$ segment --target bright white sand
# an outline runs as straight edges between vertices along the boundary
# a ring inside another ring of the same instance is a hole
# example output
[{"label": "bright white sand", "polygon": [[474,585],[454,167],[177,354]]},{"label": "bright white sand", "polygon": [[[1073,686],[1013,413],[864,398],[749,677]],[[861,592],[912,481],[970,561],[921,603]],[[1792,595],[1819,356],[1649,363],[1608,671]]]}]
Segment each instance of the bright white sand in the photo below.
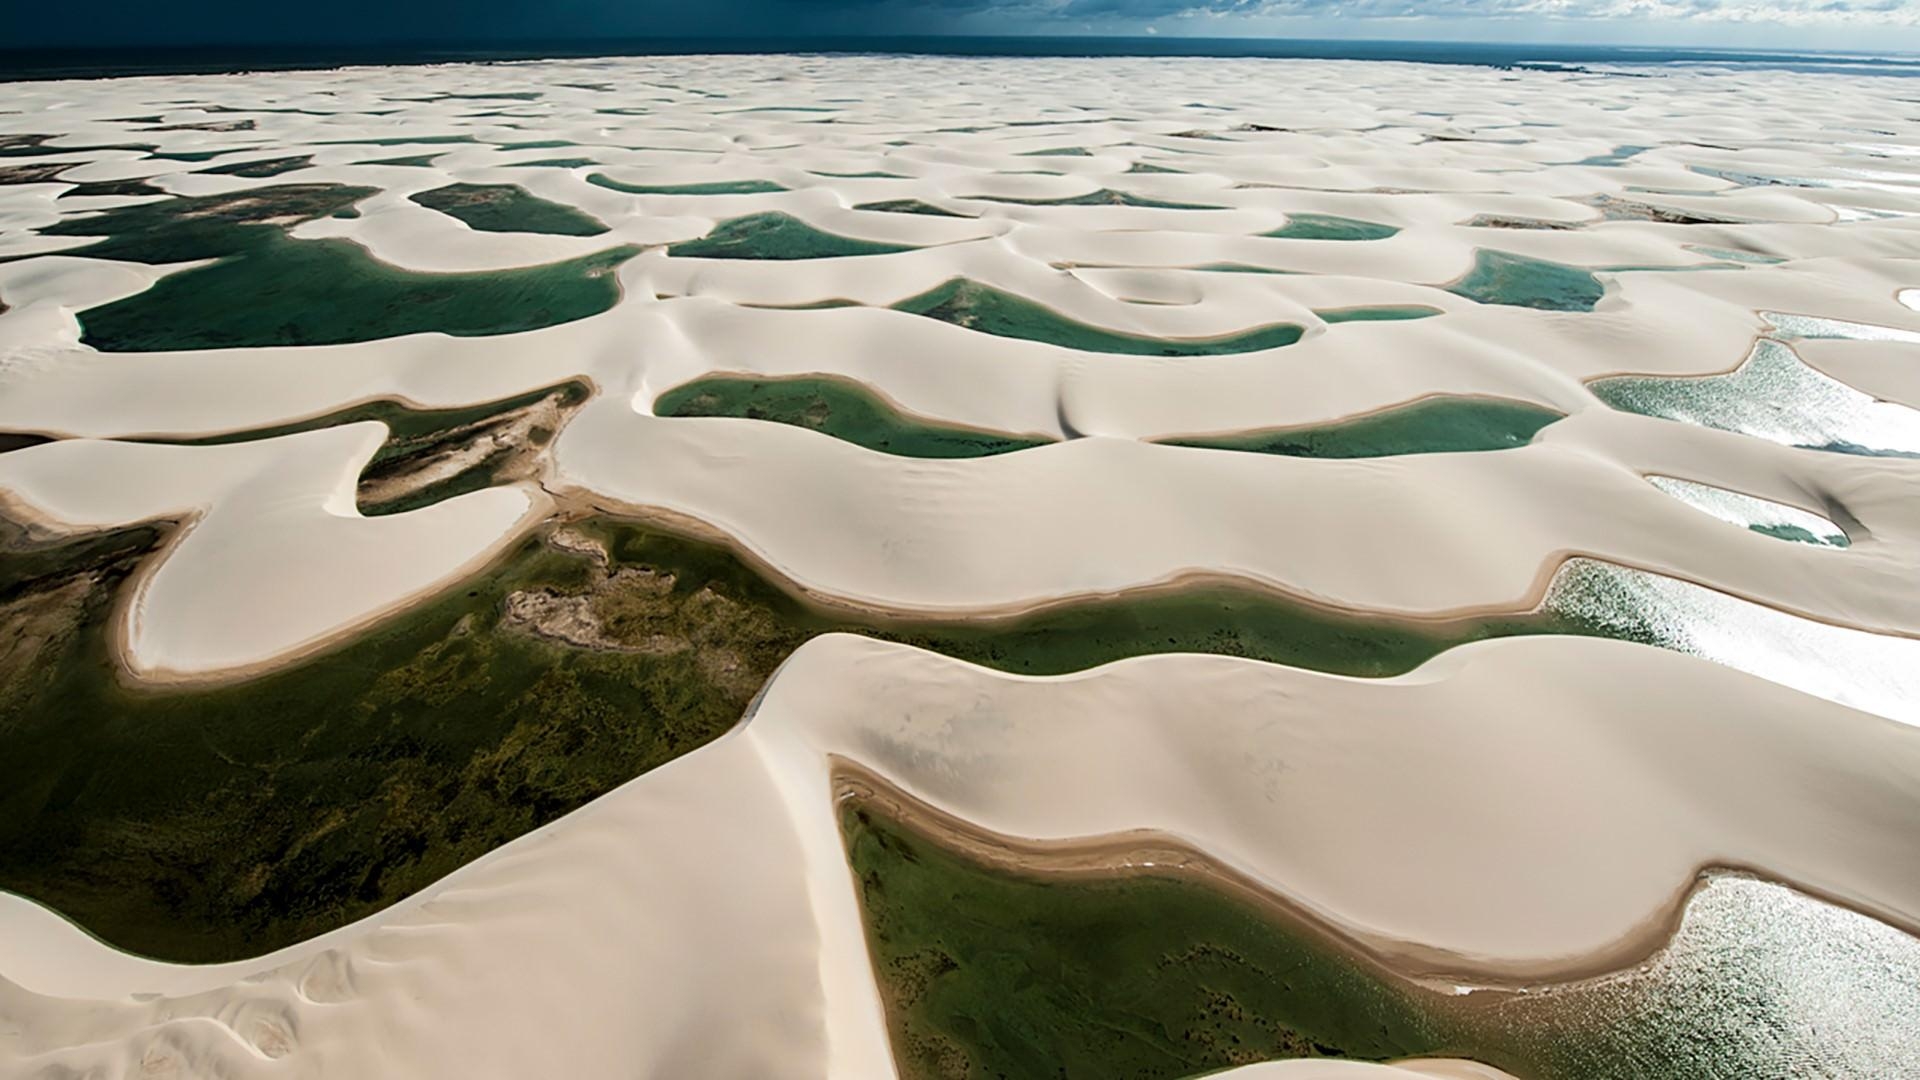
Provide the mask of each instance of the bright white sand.
[{"label": "bright white sand", "polygon": [[1686,657],[1608,641],[1531,638],[1465,647],[1402,679],[1361,681],[1212,656],[1145,657],[1066,679],[1012,678],[905,648],[837,634],[806,645],[779,673],[746,727],[481,860],[377,917],[255,962],[194,969],[152,964],[94,946],[43,910],[13,899],[0,908],[0,958],[9,1015],[32,1018],[6,1066],[89,1066],[161,1055],[265,1076],[264,1044],[329,1075],[598,1074],[644,1062],[705,1075],[865,1076],[886,1074],[884,1035],[829,793],[830,754],[851,758],[934,805],[999,832],[1062,839],[1150,826],[1189,840],[1414,971],[1535,977],[1623,962],[1657,943],[1665,919],[1702,864],[1752,865],[1910,927],[1920,915],[1920,872],[1904,854],[1919,819],[1920,746],[1909,730]]},{"label": "bright white sand", "polygon": [[[74,182],[142,178],[181,195],[310,182],[378,187],[356,218],[309,222],[297,235],[350,237],[392,264],[428,272],[552,262],[627,242],[651,248],[622,267],[623,302],[602,316],[495,339],[416,336],[332,347],[103,355],[79,344],[79,311],[144,290],[169,269],[58,254],[0,265],[0,429],[84,437],[0,455],[0,488],[14,512],[69,530],[165,518],[191,525],[127,596],[123,659],[145,678],[212,677],[285,660],[458,580],[550,511],[534,484],[484,491],[385,519],[354,512],[354,479],[383,436],[372,424],[215,448],[110,442],[133,435],[194,436],[285,422],[385,396],[437,407],[487,401],[582,376],[600,391],[557,440],[547,489],[596,504],[695,517],[809,593],[900,611],[1006,610],[1207,574],[1353,608],[1415,617],[1532,607],[1568,556],[1593,557],[1771,609],[1773,663],[1749,626],[1717,616],[1696,651],[1764,678],[1644,647],[1586,639],[1522,639],[1465,647],[1401,679],[1365,682],[1213,657],[1151,657],[1056,680],[1019,679],[849,637],[811,643],[780,672],[745,730],[637,781],[371,919],[260,960],[193,970],[107,950],[40,908],[0,896],[0,1074],[399,1076],[888,1076],[892,1066],[828,796],[828,755],[844,755],[951,813],[1010,835],[1056,839],[1151,827],[1193,842],[1409,969],[1517,979],[1590,969],[1646,952],[1701,865],[1745,865],[1910,928],[1920,923],[1920,745],[1910,729],[1779,684],[1911,719],[1920,462],[1825,453],[1605,409],[1583,383],[1610,374],[1705,375],[1735,369],[1776,326],[1811,367],[1896,407],[1920,405],[1913,374],[1916,132],[1902,80],[1670,71],[1657,80],[1403,65],[1213,61],[837,60],[787,57],[608,61],[16,85],[0,132],[57,132],[69,148],[142,141],[172,152],[229,151],[209,163],[76,148],[60,181],[0,186],[0,256],[84,246],[29,230],[141,197],[56,198]],[[1067,441],[992,459],[917,462],[776,424],[651,417],[659,393],[708,372],[839,374],[934,419]],[[1522,450],[1342,462],[1179,449],[1149,439],[1329,422],[1437,394],[1497,395],[1572,413]],[[1293,321],[1306,339],[1273,352],[1186,359],[1083,354],[877,309],[963,275],[1115,332],[1197,339]],[[659,247],[763,210],[915,252],[803,263],[672,258]],[[1607,293],[1593,313],[1482,306],[1447,291],[1485,247],[1597,269]],[[610,232],[593,238],[484,234],[408,199],[449,182],[512,183],[601,217]],[[1838,522],[1853,545],[1827,550],[1732,528],[1646,482],[1649,474],[1725,490]],[[1261,238],[1299,213],[1362,217],[1403,231],[1370,243]],[[754,195],[628,195],[586,182],[596,172],[636,185],[767,179],[792,190]],[[158,112],[171,124],[234,118],[180,101],[256,109],[257,130],[140,132],[114,118]],[[1220,210],[1018,205],[982,197],[1069,198],[1104,189]],[[1417,303],[1444,314],[1413,322],[1324,324],[1315,311]],[[1596,196],[1738,223],[1601,221]],[[1254,1077],[1394,1077],[1389,1067],[1297,1062],[1244,1071]],[[313,166],[267,180],[194,173],[205,166],[304,154]],[[853,209],[907,198],[962,214],[952,218]],[[1574,231],[1468,226],[1484,215],[1582,225]],[[407,98],[537,89],[538,101]],[[1654,147],[1615,167],[1577,164],[1625,145]],[[1439,1063],[1400,1068],[1454,1078],[1493,1074]],[[1704,170],[1810,182],[1742,186]],[[1301,273],[1239,274],[1197,269],[1222,262]],[[1731,265],[1706,248],[1784,260]],[[839,299],[870,308],[774,310]],[[429,168],[371,163],[428,153]]]}]

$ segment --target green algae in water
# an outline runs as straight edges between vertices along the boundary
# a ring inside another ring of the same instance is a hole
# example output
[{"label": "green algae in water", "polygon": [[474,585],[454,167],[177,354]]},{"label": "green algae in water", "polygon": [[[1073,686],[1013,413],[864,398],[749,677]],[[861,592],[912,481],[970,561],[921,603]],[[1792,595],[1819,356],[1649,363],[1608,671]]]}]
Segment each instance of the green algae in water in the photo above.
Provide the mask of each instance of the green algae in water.
[{"label": "green algae in water", "polygon": [[1373,306],[1320,310],[1314,313],[1329,324],[1353,322],[1411,321],[1444,314],[1440,309],[1416,305],[1399,305],[1395,306]]},{"label": "green algae in water", "polygon": [[655,415],[675,417],[735,417],[769,421],[808,428],[878,452],[917,458],[963,458],[989,456],[1044,445],[1054,440],[1028,438],[940,423],[905,413],[855,381],[828,376],[761,377],[714,374],[668,390],[654,404]]},{"label": "green algae in water", "polygon": [[1323,940],[1284,930],[1246,902],[1189,879],[1147,872],[1107,878],[1046,876],[989,867],[950,850],[868,804],[842,803],[841,824],[898,1062],[904,1077],[1179,1077],[1264,1060],[1328,1055],[1380,1060],[1438,1053],[1448,1044],[1412,994],[1360,970]]},{"label": "green algae in water", "polygon": [[1268,238],[1345,241],[1370,241],[1390,238],[1399,232],[1398,228],[1374,222],[1323,214],[1303,213],[1289,215],[1285,226],[1260,235]]},{"label": "green algae in water", "polygon": [[[129,689],[119,681],[109,647],[111,598],[163,537],[154,527],[86,537],[50,549],[0,545],[0,623],[14,644],[0,655],[0,887],[48,904],[119,947],[171,960],[209,962],[242,958],[308,938],[389,905],[486,852],[725,732],[776,665],[815,633],[860,632],[1023,674],[1060,674],[1148,652],[1219,652],[1356,675],[1398,674],[1463,641],[1512,633],[1587,632],[1573,619],[1531,615],[1405,625],[1332,611],[1225,585],[1080,603],[994,621],[897,621],[810,606],[766,580],[724,548],[620,521],[590,520],[575,526],[609,551],[609,567],[529,538],[490,570],[325,653],[244,682],[197,688]],[[509,619],[509,596],[548,595],[591,611],[611,647],[590,649],[537,636]]]},{"label": "green algae in water", "polygon": [[621,594],[627,613],[680,645],[650,654],[570,648],[502,628],[504,600],[515,589],[579,590],[592,574],[589,563],[529,540],[503,565],[317,659],[243,683],[200,689],[128,689],[115,677],[109,650],[109,591],[160,538],[150,528],[0,561],[0,609],[20,637],[0,662],[0,887],[44,902],[121,948],[176,961],[233,960],[295,943],[385,907],[478,856],[727,731],[789,642],[719,605],[690,581],[678,592],[633,588]]},{"label": "green algae in water", "polygon": [[1356,458],[1432,453],[1500,450],[1528,444],[1540,429],[1564,417],[1561,413],[1522,402],[1498,399],[1448,396],[1431,398],[1332,424],[1210,437],[1164,440],[1172,445],[1317,458]]},{"label": "green algae in water", "polygon": [[1448,996],[1398,979],[1275,911],[1261,910],[1208,882],[1166,871],[1135,871],[1109,877],[1067,876],[988,865],[858,799],[841,803],[841,825],[898,1062],[904,1076],[1180,1076],[1253,1061],[1302,1056],[1450,1056],[1486,1062],[1528,1080],[1724,1080],[1729,1077],[1902,1076],[1920,1051],[1920,939],[1856,913],[1750,877],[1715,872],[1687,902],[1679,931],[1652,959],[1617,973],[1521,993],[1490,991]]},{"label": "green algae in water", "polygon": [[605,233],[608,227],[598,219],[576,208],[539,197],[516,185],[488,185],[457,183],[412,195],[413,202],[456,218],[475,230],[508,233],[534,233],[574,236],[593,236]]},{"label": "green algae in water", "polygon": [[1245,353],[1291,345],[1303,336],[1303,329],[1293,324],[1276,324],[1220,338],[1202,339],[1160,339],[1120,333],[1073,321],[1044,306],[967,279],[954,279],[932,290],[893,305],[894,309],[937,319],[987,334],[1040,342],[1084,351],[1130,355],[1182,357]]},{"label": "green algae in water", "polygon": [[769,212],[726,220],[702,238],[671,245],[667,253],[673,257],[740,259],[797,260],[889,254],[914,250],[910,247],[851,238],[821,231],[786,213]]},{"label": "green algae in water", "polygon": [[876,212],[901,213],[958,218],[964,218],[968,215],[944,209],[917,199],[899,199],[858,204],[852,209]]},{"label": "green algae in water", "polygon": [[1490,249],[1478,249],[1472,272],[1449,287],[1449,291],[1480,303],[1523,307],[1553,311],[1592,311],[1606,289],[1591,272],[1585,269]]},{"label": "green algae in water", "polygon": [[775,193],[790,190],[779,184],[762,180],[746,180],[664,185],[635,184],[616,180],[603,174],[597,173],[586,178],[589,183],[624,193],[654,195],[734,195]]}]

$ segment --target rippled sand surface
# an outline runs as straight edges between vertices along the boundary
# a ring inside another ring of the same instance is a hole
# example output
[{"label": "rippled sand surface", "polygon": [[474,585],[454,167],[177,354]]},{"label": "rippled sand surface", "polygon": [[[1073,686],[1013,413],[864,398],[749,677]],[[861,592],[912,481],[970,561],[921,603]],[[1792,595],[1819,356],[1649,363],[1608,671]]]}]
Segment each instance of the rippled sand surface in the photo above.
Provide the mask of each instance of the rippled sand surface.
[{"label": "rippled sand surface", "polygon": [[[552,62],[10,84],[0,124],[0,849],[0,1073],[8,1076],[890,1076],[917,1058],[896,1056],[832,781],[852,766],[966,827],[1076,857],[1133,832],[1165,836],[1405,988],[1453,995],[1510,1074],[1888,1076],[1920,1054],[1910,974],[1920,968],[1920,589],[1920,124],[1904,79],[1690,67],[1553,71],[1273,60],[1040,60],[782,56]],[[1246,1064],[1248,1075],[1497,1077],[1451,1042],[1444,1060]]]}]

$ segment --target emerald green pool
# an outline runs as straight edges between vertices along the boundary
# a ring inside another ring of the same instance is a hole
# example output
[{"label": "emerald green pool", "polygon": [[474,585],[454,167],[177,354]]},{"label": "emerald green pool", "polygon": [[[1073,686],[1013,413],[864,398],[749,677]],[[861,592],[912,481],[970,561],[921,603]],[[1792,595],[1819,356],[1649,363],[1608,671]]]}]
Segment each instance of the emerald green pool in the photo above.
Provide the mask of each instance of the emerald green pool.
[{"label": "emerald green pool", "polygon": [[588,176],[587,181],[598,186],[629,194],[670,195],[728,195],[773,193],[789,190],[783,186],[769,181],[755,180],[725,181],[669,185],[654,185],[634,184],[616,180],[603,174],[596,173]]},{"label": "emerald green pool", "polygon": [[1523,307],[1554,311],[1591,311],[1604,294],[1605,288],[1591,272],[1585,269],[1490,249],[1479,249],[1472,272],[1449,287],[1449,291],[1480,303]]},{"label": "emerald green pool", "polygon": [[261,231],[244,250],[208,266],[167,275],[146,292],[81,312],[82,342],[104,351],[156,351],[350,343],[424,332],[464,336],[504,334],[542,328],[602,313],[618,302],[620,291],[613,271],[640,249],[625,246],[559,263],[491,272],[422,274],[381,263],[358,245],[345,239],[293,240],[277,229]]},{"label": "emerald green pool", "polygon": [[1731,874],[1712,874],[1687,903],[1680,929],[1650,960],[1602,978],[1511,992],[1450,994],[1404,980],[1303,919],[1173,869],[1075,876],[989,864],[897,815],[898,806],[859,796],[840,803],[840,822],[898,1065],[905,1080],[940,1077],[1184,1077],[1263,1060],[1309,1057],[1381,1059],[1438,1055],[1487,1062],[1524,1080],[1722,1080],[1729,1077],[1902,1076],[1920,1048],[1920,941],[1884,924],[1774,884]]},{"label": "emerald green pool", "polygon": [[1323,214],[1303,213],[1289,215],[1286,225],[1261,235],[1270,238],[1346,241],[1369,241],[1390,238],[1399,232],[1398,228],[1374,222]]},{"label": "emerald green pool", "polygon": [[1124,334],[1073,321],[1038,303],[965,279],[954,279],[932,290],[892,305],[894,309],[934,318],[983,333],[1041,342],[1084,351],[1145,356],[1187,357],[1251,352],[1291,345],[1303,335],[1302,327],[1291,324],[1276,324],[1214,339],[1160,339]]},{"label": "emerald green pool", "polygon": [[382,263],[357,244],[344,239],[294,240],[287,229],[320,216],[352,216],[356,202],[375,194],[374,189],[331,185],[281,185],[222,195],[173,198],[63,219],[39,230],[46,235],[99,237],[66,254],[158,264],[215,259],[211,264],[169,274],[145,292],[80,312],[83,342],[104,351],[147,351],[344,343],[432,331],[462,336],[510,333],[553,325],[604,312],[620,298],[614,270],[640,249],[628,245],[558,263],[488,272],[423,274]]},{"label": "emerald green pool", "polygon": [[879,452],[918,458],[952,458],[988,456],[1043,445],[1053,440],[1025,438],[941,423],[905,413],[854,380],[821,375],[762,377],[723,374],[702,377],[662,393],[654,405],[655,415],[673,417],[733,417],[763,420],[808,428]]},{"label": "emerald green pool", "polygon": [[1450,1046],[1416,994],[1360,968],[1323,939],[1287,929],[1233,898],[1192,880],[1157,874],[1069,878],[989,868],[860,803],[842,803],[841,822],[898,1065],[905,1080],[940,1077],[1176,1078],[1264,1060],[1327,1055],[1377,1060],[1437,1054]]},{"label": "emerald green pool", "polygon": [[704,237],[671,245],[667,253],[673,257],[735,259],[796,260],[888,254],[914,250],[910,247],[851,238],[821,231],[790,215],[778,212],[767,212],[723,221]]},{"label": "emerald green pool", "polygon": [[1512,400],[1462,396],[1433,397],[1336,423],[1217,436],[1164,440],[1172,445],[1318,458],[1355,458],[1431,453],[1497,450],[1525,445],[1544,427],[1564,417],[1559,412]]}]

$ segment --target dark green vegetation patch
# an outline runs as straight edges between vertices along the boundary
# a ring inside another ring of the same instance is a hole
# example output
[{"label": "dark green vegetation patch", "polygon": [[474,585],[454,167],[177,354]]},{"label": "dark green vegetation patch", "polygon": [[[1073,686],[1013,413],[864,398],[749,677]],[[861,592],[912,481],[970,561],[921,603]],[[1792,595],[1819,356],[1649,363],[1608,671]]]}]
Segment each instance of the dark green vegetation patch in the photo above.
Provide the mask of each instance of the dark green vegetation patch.
[{"label": "dark green vegetation patch", "polygon": [[1440,1025],[1422,1008],[1419,995],[1361,967],[1322,938],[1289,929],[1243,902],[1193,880],[1147,873],[1105,878],[1029,875],[978,863],[857,802],[842,808],[842,825],[899,1066],[907,1080],[993,1077],[1176,1078],[1265,1060],[1335,1056],[1378,1060],[1440,1054],[1449,1049]]},{"label": "dark green vegetation patch", "polygon": [[575,236],[593,236],[605,233],[608,227],[600,220],[576,208],[539,197],[516,185],[488,185],[457,183],[412,195],[413,202],[456,218],[475,230],[508,233],[536,233]]},{"label": "dark green vegetation patch", "polygon": [[821,231],[790,215],[778,212],[766,212],[723,221],[704,237],[671,245],[667,253],[674,257],[734,259],[793,260],[889,254],[913,250],[907,246],[856,239]]},{"label": "dark green vegetation patch", "polygon": [[145,292],[80,313],[84,342],[104,351],[147,351],[346,343],[431,331],[463,336],[511,333],[554,325],[604,312],[618,302],[619,288],[613,271],[639,249],[628,246],[548,265],[476,273],[418,273],[382,263],[357,244],[343,239],[295,240],[286,233],[294,224],[326,216],[351,216],[355,203],[375,193],[373,189],[330,185],[282,185],[226,195],[175,198],[65,219],[40,230],[47,235],[97,236],[102,239],[68,254],[157,264],[214,259],[209,265],[167,275]]},{"label": "dark green vegetation patch", "polygon": [[954,279],[932,290],[893,305],[895,309],[933,318],[984,333],[1041,342],[1084,351],[1134,355],[1180,357],[1243,353],[1291,345],[1301,338],[1303,329],[1293,324],[1277,324],[1219,338],[1178,340],[1124,334],[1073,321],[1038,303],[965,279]]},{"label": "dark green vegetation patch", "polygon": [[812,608],[760,576],[727,550],[639,525],[592,519],[573,528],[605,545],[608,562],[529,537],[491,570],[326,653],[245,682],[190,689],[126,688],[109,651],[111,601],[162,532],[150,526],[40,546],[15,536],[0,551],[0,886],[48,904],[119,947],[179,961],[230,960],[290,944],[388,906],[474,858],[725,732],[776,665],[811,635],[838,630],[866,633],[1023,674],[1059,674],[1153,651],[1219,652],[1362,676],[1402,673],[1454,644],[1500,634],[1591,631],[1566,619],[1534,615],[1405,624],[1344,614],[1229,585],[1071,604],[1000,620],[898,621]]},{"label": "dark green vegetation patch", "polygon": [[1525,445],[1544,427],[1564,417],[1561,413],[1518,401],[1460,396],[1432,397],[1337,423],[1226,435],[1165,440],[1172,445],[1317,458],[1356,458],[1431,453],[1497,450]]},{"label": "dark green vegetation patch", "polygon": [[1044,445],[1053,440],[1025,438],[942,423],[905,413],[856,381],[822,375],[771,377],[712,375],[685,383],[662,394],[655,404],[655,415],[678,417],[740,417],[805,427],[880,452],[918,458],[955,458],[987,456]]},{"label": "dark green vegetation patch", "polygon": [[1473,271],[1449,287],[1449,291],[1480,303],[1523,307],[1554,311],[1591,311],[1604,294],[1605,288],[1591,272],[1585,269],[1490,249],[1478,249]]},{"label": "dark green vegetation patch", "polygon": [[1762,910],[1750,900],[1694,905],[1671,953],[1603,978],[1521,993],[1484,990],[1463,997],[1404,980],[1299,916],[1198,875],[1165,868],[1071,875],[986,862],[888,802],[861,793],[841,804],[841,826],[898,1065],[905,1080],[1012,1077],[1181,1077],[1263,1060],[1306,1057],[1396,1058],[1441,1055],[1485,1062],[1524,1080],[1710,1080],[1808,1076],[1809,1061],[1848,1061],[1847,1074],[1895,1075],[1912,1056],[1916,1037],[1898,1008],[1861,1015],[1837,1029],[1808,1029],[1809,1005],[1832,991],[1829,983],[1795,980],[1791,973],[1816,969],[1840,985],[1867,986],[1913,966],[1911,938],[1891,947],[1867,917],[1752,881],[1716,881],[1706,889],[1771,890]]}]

